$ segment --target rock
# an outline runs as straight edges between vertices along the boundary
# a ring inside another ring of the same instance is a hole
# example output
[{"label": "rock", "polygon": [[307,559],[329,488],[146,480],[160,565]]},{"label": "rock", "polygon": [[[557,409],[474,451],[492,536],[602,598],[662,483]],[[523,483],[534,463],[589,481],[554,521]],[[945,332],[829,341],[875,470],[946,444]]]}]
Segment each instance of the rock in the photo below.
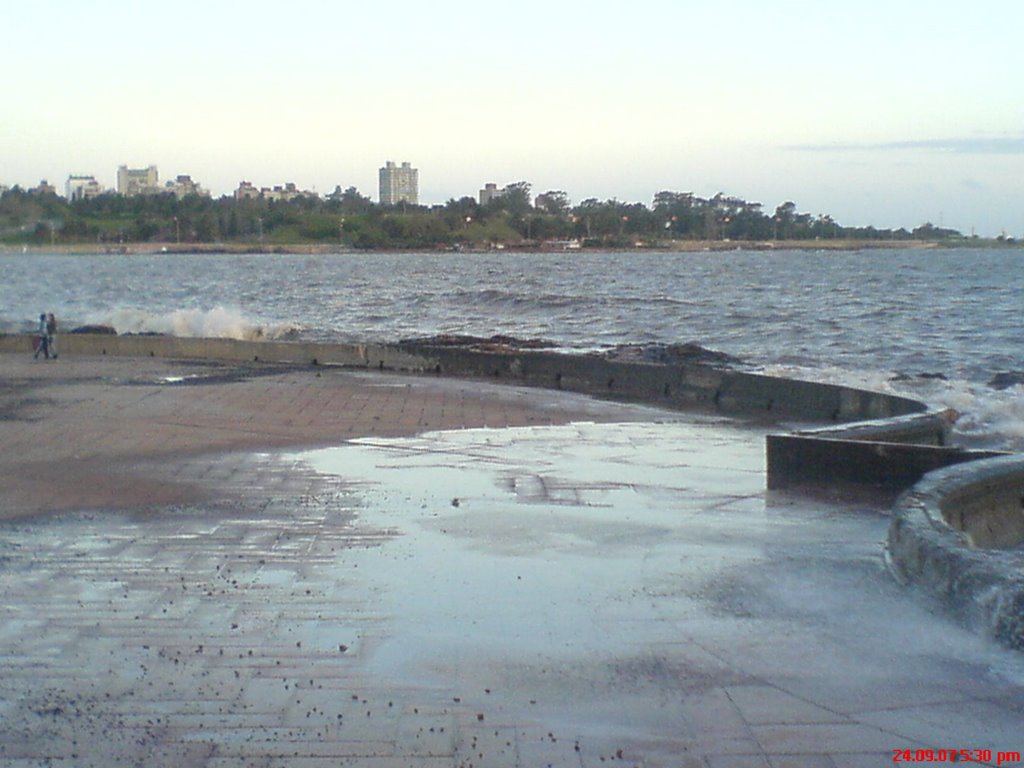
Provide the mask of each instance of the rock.
[{"label": "rock", "polygon": [[692,363],[722,365],[730,365],[743,363],[740,359],[722,352],[708,349],[695,342],[677,344],[621,345],[613,348],[606,353],[607,358],[614,360],[670,364],[675,363]]},{"label": "rock", "polygon": [[549,349],[557,346],[552,342],[541,339],[520,339],[510,336],[497,334],[488,338],[457,334],[442,334],[436,336],[419,338],[403,339],[399,341],[399,345],[418,347],[457,347],[490,351],[511,351],[529,349]]},{"label": "rock", "polygon": [[76,334],[114,335],[118,335],[116,331],[113,327],[105,325],[85,325],[73,329],[67,333]]},{"label": "rock", "polygon": [[892,382],[908,382],[920,380],[925,381],[932,380],[947,381],[948,379],[946,375],[940,372],[922,372],[915,374],[911,374],[903,372],[897,372],[888,380]]},{"label": "rock", "polygon": [[1024,371],[999,372],[988,382],[988,386],[1000,390],[1008,389],[1013,386],[1024,385]]}]

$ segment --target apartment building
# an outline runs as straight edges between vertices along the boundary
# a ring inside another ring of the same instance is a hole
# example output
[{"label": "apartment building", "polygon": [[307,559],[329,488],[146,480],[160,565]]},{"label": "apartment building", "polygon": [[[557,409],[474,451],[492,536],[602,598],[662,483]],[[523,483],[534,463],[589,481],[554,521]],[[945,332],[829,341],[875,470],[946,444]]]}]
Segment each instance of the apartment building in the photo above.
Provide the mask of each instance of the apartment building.
[{"label": "apartment building", "polygon": [[201,187],[199,183],[193,180],[190,175],[179,175],[173,180],[166,183],[164,191],[173,193],[177,199],[181,199],[190,195],[196,195],[209,197],[209,192]]},{"label": "apartment building", "polygon": [[418,206],[418,169],[412,168],[410,162],[403,162],[400,167],[391,161],[387,161],[384,167],[379,169],[379,201],[381,205],[395,205],[403,202]]},{"label": "apartment building", "polygon": [[74,201],[91,199],[103,194],[105,190],[92,175],[69,175],[65,185],[65,197],[69,202]]},{"label": "apartment building", "polygon": [[126,196],[133,196],[143,194],[155,194],[162,191],[160,187],[157,166],[151,165],[143,169],[130,169],[125,165],[118,167],[117,176],[117,193]]}]

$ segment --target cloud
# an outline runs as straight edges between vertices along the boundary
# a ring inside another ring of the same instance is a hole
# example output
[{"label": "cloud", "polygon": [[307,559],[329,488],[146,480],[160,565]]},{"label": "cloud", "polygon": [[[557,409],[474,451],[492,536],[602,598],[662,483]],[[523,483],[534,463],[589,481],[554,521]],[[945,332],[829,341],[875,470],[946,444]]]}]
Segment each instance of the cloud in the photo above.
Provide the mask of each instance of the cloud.
[{"label": "cloud", "polygon": [[792,145],[784,148],[789,151],[812,152],[900,151],[912,151],[921,150],[959,154],[1024,155],[1024,136],[1018,137],[979,137],[914,140],[874,143],[843,143]]}]

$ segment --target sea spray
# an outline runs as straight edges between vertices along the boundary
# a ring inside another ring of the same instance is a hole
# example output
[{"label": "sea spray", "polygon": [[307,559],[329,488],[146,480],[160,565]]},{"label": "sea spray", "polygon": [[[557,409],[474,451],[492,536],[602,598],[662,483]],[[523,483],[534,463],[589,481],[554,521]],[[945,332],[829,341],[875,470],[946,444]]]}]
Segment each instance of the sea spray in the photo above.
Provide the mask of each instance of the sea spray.
[{"label": "sea spray", "polygon": [[282,339],[295,337],[302,330],[295,324],[266,325],[252,320],[238,310],[219,306],[208,310],[196,309],[179,309],[164,313],[153,313],[133,308],[119,309],[104,316],[91,319],[89,323],[112,326],[119,334],[159,334],[179,337],[202,338],[224,338],[241,340]]},{"label": "sea spray", "polygon": [[860,388],[919,400],[931,407],[940,409],[951,408],[960,415],[953,429],[954,440],[965,447],[996,450],[1024,451],[1024,385],[1017,385],[999,390],[985,384],[937,374],[911,376],[879,371],[853,370],[832,366],[797,366],[774,365],[763,367],[762,372],[768,375]]}]

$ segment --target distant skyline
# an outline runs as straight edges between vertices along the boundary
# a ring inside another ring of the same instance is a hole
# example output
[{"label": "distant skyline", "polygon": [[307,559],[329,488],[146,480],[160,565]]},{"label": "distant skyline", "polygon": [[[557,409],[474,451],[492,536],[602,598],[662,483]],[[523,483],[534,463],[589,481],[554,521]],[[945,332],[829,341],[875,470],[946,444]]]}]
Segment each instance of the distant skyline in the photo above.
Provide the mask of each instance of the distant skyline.
[{"label": "distant skyline", "polygon": [[162,181],[186,173],[217,196],[231,193],[243,179],[265,187],[290,181],[325,195],[340,184],[376,198],[378,168],[389,159],[419,168],[421,204],[475,195],[485,182],[529,181],[535,193],[563,189],[574,203],[591,197],[649,204],[658,190],[689,191],[706,198],[722,192],[773,208],[789,199],[808,214],[828,213],[845,226],[915,227],[927,221],[970,234],[1024,236],[1024,106],[1019,96],[1024,55],[1016,39],[1024,25],[1024,3],[982,0],[967,6],[947,0],[840,0],[710,3],[687,0],[640,0],[629,5],[527,0],[508,6],[453,0],[375,4],[321,0],[235,4],[214,0],[154,4],[116,0],[41,0],[4,9],[7,73],[0,111],[0,183],[33,186],[45,177],[61,191],[68,174],[93,174],[105,186],[114,187],[117,166],[159,166]]}]

